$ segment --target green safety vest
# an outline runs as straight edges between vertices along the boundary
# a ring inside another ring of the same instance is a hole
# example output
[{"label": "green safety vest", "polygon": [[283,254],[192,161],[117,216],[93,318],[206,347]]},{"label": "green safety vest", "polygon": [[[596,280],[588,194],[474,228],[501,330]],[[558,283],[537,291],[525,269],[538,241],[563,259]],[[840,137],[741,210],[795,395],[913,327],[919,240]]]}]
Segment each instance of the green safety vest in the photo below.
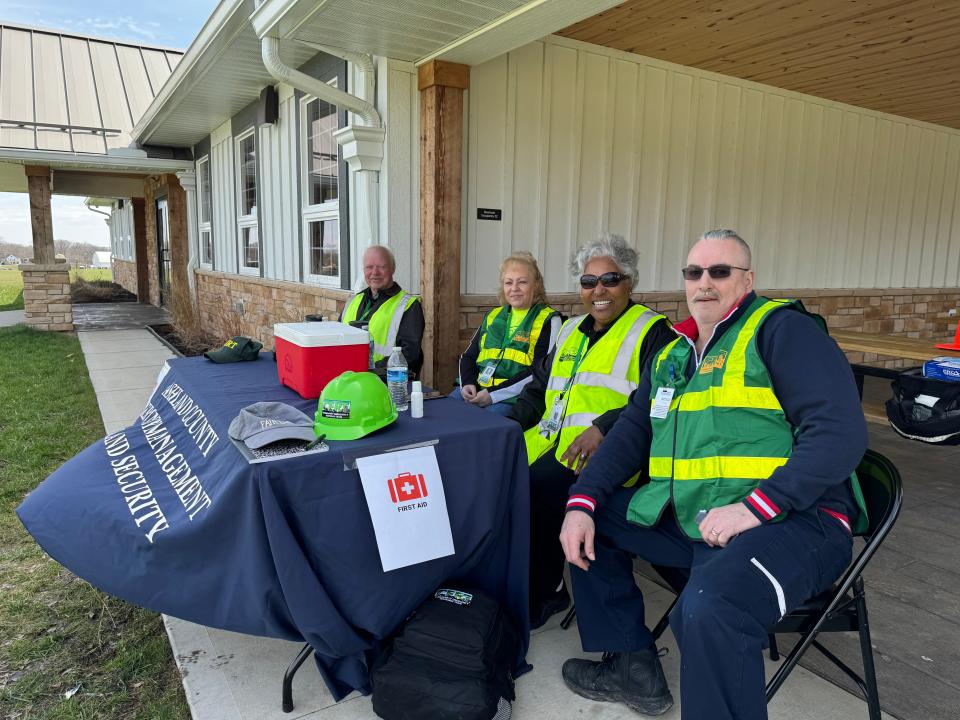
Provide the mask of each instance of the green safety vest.
[{"label": "green safety vest", "polygon": [[[419,301],[419,297],[402,291],[387,300],[367,319],[369,332],[374,342],[374,361],[379,361],[390,356],[395,345],[399,328],[404,312],[415,303]],[[363,299],[363,293],[359,293],[353,297],[346,307],[342,316],[342,323],[357,321]]]},{"label": "green safety vest", "polygon": [[[695,517],[698,511],[741,502],[791,456],[795,433],[774,393],[771,379],[756,346],[757,330],[770,313],[789,306],[803,307],[794,301],[756,298],[739,318],[718,339],[688,381],[685,370],[694,347],[681,336],[663,348],[652,365],[650,399],[652,412],[659,388],[674,388],[666,417],[650,417],[652,436],[649,458],[650,482],[636,491],[627,510],[627,520],[643,526],[654,526],[666,505],[672,500],[681,529],[692,539],[701,538]],[[850,478],[860,511],[855,531],[865,528],[867,516],[855,475]]]},{"label": "green safety vest", "polygon": [[486,315],[481,326],[479,342],[480,351],[476,363],[481,372],[489,362],[496,362],[496,367],[493,377],[487,382],[479,382],[480,386],[486,388],[495,387],[528,369],[533,363],[535,349],[544,326],[557,312],[551,307],[541,304],[535,304],[529,310],[513,334],[508,338],[511,309],[509,305],[495,308]]},{"label": "green safety vest", "polygon": [[[545,396],[545,411],[541,422],[524,433],[528,462],[532,464],[555,445],[555,457],[559,460],[571,443],[601,415],[610,410],[625,406],[630,394],[639,384],[639,360],[643,341],[651,327],[664,316],[636,303],[628,308],[607,332],[587,350],[587,337],[578,328],[585,316],[574,317],[565,322],[559,334]],[[565,396],[566,405],[559,432],[548,433],[543,427],[550,415],[555,402],[567,386],[576,365],[576,370]]]}]

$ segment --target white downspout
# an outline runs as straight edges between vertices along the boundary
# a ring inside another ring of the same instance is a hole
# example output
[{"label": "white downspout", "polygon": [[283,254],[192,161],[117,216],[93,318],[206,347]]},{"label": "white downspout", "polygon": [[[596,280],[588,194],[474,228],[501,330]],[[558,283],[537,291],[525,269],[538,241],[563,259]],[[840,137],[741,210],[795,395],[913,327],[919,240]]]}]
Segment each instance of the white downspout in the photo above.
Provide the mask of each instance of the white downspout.
[{"label": "white downspout", "polygon": [[277,38],[263,37],[261,41],[262,58],[265,67],[273,78],[358,115],[370,126],[377,128],[382,127],[382,121],[379,113],[371,103],[356,96],[341,90],[286,65],[281,61],[279,53],[279,42]]},{"label": "white downspout", "polygon": [[[264,66],[273,78],[297,89],[331,103],[360,117],[368,126],[348,126],[333,134],[342,149],[344,158],[359,181],[364,182],[366,195],[366,236],[363,240],[366,246],[380,243],[379,221],[379,173],[382,162],[385,131],[381,117],[372,102],[341,90],[286,65],[281,61],[279,53],[279,39],[264,36],[261,40],[261,52]],[[372,75],[375,71],[372,59],[367,55],[302,41],[297,41],[355,64],[363,73]],[[362,267],[358,267],[358,274],[354,284],[355,289],[363,285]]]}]

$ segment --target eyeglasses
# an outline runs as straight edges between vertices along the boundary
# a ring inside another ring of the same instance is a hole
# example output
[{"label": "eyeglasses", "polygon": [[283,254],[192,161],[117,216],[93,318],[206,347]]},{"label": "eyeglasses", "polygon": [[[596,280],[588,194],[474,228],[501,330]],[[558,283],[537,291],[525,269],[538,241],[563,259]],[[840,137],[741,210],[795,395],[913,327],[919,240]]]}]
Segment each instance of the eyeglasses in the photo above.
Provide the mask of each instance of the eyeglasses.
[{"label": "eyeglasses", "polygon": [[598,282],[605,287],[610,288],[615,287],[630,276],[619,272],[606,272],[599,276],[591,274],[585,274],[580,277],[580,284],[583,289],[592,289],[596,287]]},{"label": "eyeglasses", "polygon": [[740,270],[749,271],[749,268],[738,267],[725,264],[718,264],[703,268],[694,264],[680,269],[685,280],[696,281],[700,279],[705,270],[711,279],[722,279],[729,278],[733,269]]}]

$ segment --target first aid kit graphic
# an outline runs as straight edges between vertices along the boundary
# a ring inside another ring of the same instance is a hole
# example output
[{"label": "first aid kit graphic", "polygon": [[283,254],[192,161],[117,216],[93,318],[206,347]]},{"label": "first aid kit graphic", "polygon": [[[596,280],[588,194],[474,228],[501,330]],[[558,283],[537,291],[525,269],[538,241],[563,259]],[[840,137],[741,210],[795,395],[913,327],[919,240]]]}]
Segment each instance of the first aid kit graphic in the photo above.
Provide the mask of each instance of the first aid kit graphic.
[{"label": "first aid kit graphic", "polygon": [[396,477],[388,480],[388,484],[391,500],[395,503],[407,502],[427,497],[428,493],[423,474],[419,474],[415,475],[409,472],[402,472]]}]

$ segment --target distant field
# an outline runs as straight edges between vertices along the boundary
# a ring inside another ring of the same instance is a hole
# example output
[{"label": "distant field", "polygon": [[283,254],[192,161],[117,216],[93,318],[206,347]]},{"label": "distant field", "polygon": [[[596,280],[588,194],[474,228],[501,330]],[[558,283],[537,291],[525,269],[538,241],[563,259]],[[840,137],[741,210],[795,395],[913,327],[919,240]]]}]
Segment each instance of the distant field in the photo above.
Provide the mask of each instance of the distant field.
[{"label": "distant field", "polygon": [[[22,275],[18,268],[9,266],[0,266],[0,311],[23,309],[23,301],[22,292],[23,288]],[[103,280],[112,281],[112,269],[98,269],[88,268],[79,270],[71,269],[70,274],[71,283],[78,277],[90,281]]]}]

